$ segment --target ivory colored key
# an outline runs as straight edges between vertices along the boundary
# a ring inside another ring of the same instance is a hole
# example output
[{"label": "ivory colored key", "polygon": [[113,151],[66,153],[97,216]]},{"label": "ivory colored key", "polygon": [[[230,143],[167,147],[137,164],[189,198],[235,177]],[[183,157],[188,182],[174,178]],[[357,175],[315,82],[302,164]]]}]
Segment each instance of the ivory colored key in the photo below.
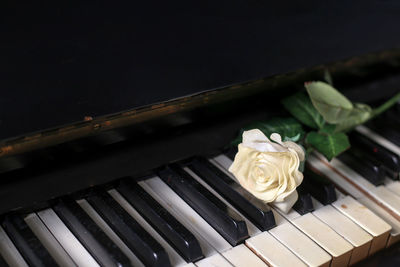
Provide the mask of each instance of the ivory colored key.
[{"label": "ivory colored key", "polygon": [[219,199],[233,211],[237,213],[237,216],[240,216],[246,223],[249,235],[252,236],[256,235],[256,234],[260,233],[260,230],[242,214],[234,207],[227,201],[217,192],[212,188],[205,182],[196,174],[189,168],[185,166],[184,170],[188,173],[197,181]]},{"label": "ivory colored key", "polygon": [[85,211],[91,218],[104,232],[114,243],[115,245],[119,247],[124,254],[128,257],[132,265],[133,266],[144,267],[144,265],[137,257],[126,245],[120,238],[111,228],[85,199],[80,199],[82,200],[77,200],[77,202]]},{"label": "ivory colored key", "polygon": [[387,188],[383,186],[379,186],[373,191],[372,195],[380,202],[391,210],[400,218],[400,196],[387,189]]},{"label": "ivory colored key", "polygon": [[35,213],[31,213],[24,218],[25,221],[34,234],[36,235],[43,245],[49,252],[57,263],[58,265],[63,266],[74,266],[75,264],[71,258],[60,244],[40,219]]},{"label": "ivory colored key", "polygon": [[[332,257],[322,249],[313,241],[274,210],[273,210],[276,223],[276,227],[269,230],[270,233],[300,259],[308,265],[313,266],[329,266]],[[229,167],[232,162],[228,157],[224,155],[219,156],[209,161],[226,173],[233,179],[235,179],[224,167]],[[287,214],[288,217],[293,219],[300,216],[302,216],[293,210]]]},{"label": "ivory colored key", "polygon": [[108,191],[108,192],[124,209],[126,211],[147,231],[160,245],[164,248],[168,255],[172,266],[181,266],[186,264],[186,261],[160,236],[145,220],[119,193],[119,192],[113,189]]},{"label": "ivory colored key", "polygon": [[290,267],[295,266],[306,266],[302,261],[287,248],[276,239],[272,235],[267,232],[262,233],[250,238],[245,241],[247,247],[248,247],[266,263],[271,266],[280,266],[284,267],[286,266]]},{"label": "ivory colored key", "polygon": [[228,250],[221,254],[227,259],[227,260],[235,266],[240,267],[254,266],[255,267],[263,267],[267,265],[250,250],[243,244],[234,247],[233,248]]},{"label": "ivory colored key", "polygon": [[320,155],[318,155],[319,160],[325,165],[329,164],[332,168],[330,172],[324,171],[327,176],[332,179],[335,183],[339,181],[345,185],[347,181],[346,189],[350,187],[349,184],[353,187],[357,188],[363,195],[357,195],[356,198],[362,197],[364,195],[373,197],[380,203],[400,217],[400,197],[388,189],[384,186],[375,186],[365,179],[360,175],[344,164],[340,160],[332,159],[329,163]]},{"label": "ivory colored key", "polygon": [[364,196],[362,192],[361,192],[355,187],[346,180],[340,175],[332,170],[329,166],[329,165],[324,162],[318,158],[314,155],[310,154],[308,158],[307,162],[311,168],[317,170],[325,175],[332,182],[339,188],[341,188],[347,192],[349,194],[356,198],[359,198]]},{"label": "ivory colored key", "polygon": [[207,257],[195,263],[196,266],[201,267],[208,267],[212,266],[225,267],[229,267],[234,266],[228,262],[224,257],[219,254],[214,254],[214,255]]},{"label": "ivory colored key", "polygon": [[272,210],[260,200],[256,198],[233,179],[222,171],[212,163],[203,158],[196,158],[189,163],[188,167],[210,186],[222,196],[233,206],[244,215],[256,226],[261,230],[265,231],[275,227],[275,223]]},{"label": "ivory colored key", "polygon": [[354,264],[362,260],[367,257],[373,239],[371,235],[370,235],[361,228],[346,216],[340,212],[330,205],[323,205],[314,199],[313,198],[314,206],[316,209],[313,213],[316,217],[326,224],[350,243],[354,246],[351,259],[350,261],[350,265]]},{"label": "ivory colored key", "polygon": [[213,163],[227,174],[232,177],[233,177],[231,173],[228,171],[230,166],[231,166],[232,162],[232,161],[230,158],[223,154],[220,154],[209,161]]},{"label": "ivory colored key", "polygon": [[[216,252],[208,247],[212,245],[217,252],[222,253],[232,248],[216,231],[193,210],[174,192],[159,178],[155,177],[144,181],[139,184],[162,205],[188,228],[194,234],[198,234],[197,238],[202,246],[204,255],[208,257]],[[253,254],[249,254],[248,248],[242,247],[241,251],[247,255],[249,259],[257,256]],[[200,239],[205,238],[205,242]],[[185,220],[189,218],[189,222]],[[258,261],[255,258],[254,261]]]},{"label": "ivory colored key", "polygon": [[[372,254],[384,248],[385,244],[385,239],[388,235],[391,227],[384,221],[354,199],[349,196],[343,196],[339,193],[338,200],[331,204],[370,234],[373,238],[369,254]],[[365,197],[354,185],[337,173],[333,171],[322,161],[310,154],[308,161],[312,167],[316,168],[323,173],[334,183],[351,195],[358,199]],[[353,204],[351,206],[341,202],[347,202],[346,201]],[[341,207],[343,203],[343,207]]]},{"label": "ivory colored key", "polygon": [[134,181],[130,179],[126,179],[117,186],[117,189],[129,203],[133,207],[145,218],[164,239],[188,262],[194,262],[204,257],[204,256],[199,243],[195,236],[153,198],[140,186]]},{"label": "ivory colored key", "polygon": [[390,150],[398,155],[400,155],[400,147],[399,147],[380,135],[372,130],[366,127],[361,125],[356,127],[356,131],[357,131],[366,136],[367,136],[372,139],[377,143],[383,146],[389,150]]},{"label": "ivory colored key", "polygon": [[379,217],[366,207],[354,199],[350,196],[346,196],[346,197],[338,199],[336,202],[332,203],[334,207],[351,219],[359,225],[365,230],[373,236],[373,239],[369,253],[370,255],[384,248],[390,232],[391,226]]},{"label": "ivory colored key", "polygon": [[359,202],[367,207],[381,218],[392,227],[386,246],[388,247],[397,242],[400,241],[400,222],[381,207],[371,200],[365,197],[366,198],[362,198],[358,199]]},{"label": "ivory colored key", "polygon": [[400,196],[400,182],[398,181],[394,181],[390,179],[386,178],[384,182],[385,183],[385,187],[389,190],[394,193],[398,196]]},{"label": "ivory colored key", "polygon": [[33,266],[52,266],[57,265],[53,258],[46,248],[42,244],[35,234],[32,231],[20,215],[15,214],[11,214],[6,216],[3,220],[1,224],[10,239],[21,254],[24,259],[28,265]]},{"label": "ivory colored key", "polygon": [[302,216],[299,216],[291,220],[292,223],[309,237],[313,240],[325,250],[332,256],[332,261],[331,266],[341,266],[348,265],[352,254],[353,246],[339,235],[332,229],[321,221],[311,213],[309,213]]},{"label": "ivory colored key", "polygon": [[332,258],[329,254],[320,247],[313,241],[297,228],[292,224],[282,217],[281,215],[274,211],[274,215],[277,226],[269,231],[275,238],[288,248],[299,258],[305,263],[310,266],[329,266]]},{"label": "ivory colored key", "polygon": [[0,254],[4,259],[7,263],[7,264],[11,266],[15,266],[28,267],[27,263],[25,261],[12,242],[7,235],[3,228],[0,225]]},{"label": "ivory colored key", "polygon": [[155,199],[177,219],[197,237],[205,257],[211,256],[217,252],[222,252],[231,248],[231,245],[221,236],[198,214],[158,177],[155,177],[139,182],[140,187],[141,186]]},{"label": "ivory colored key", "polygon": [[40,218],[58,241],[78,266],[99,266],[97,262],[93,258],[76,238],[69,230],[61,220],[52,209],[48,209],[37,212],[37,213]]}]

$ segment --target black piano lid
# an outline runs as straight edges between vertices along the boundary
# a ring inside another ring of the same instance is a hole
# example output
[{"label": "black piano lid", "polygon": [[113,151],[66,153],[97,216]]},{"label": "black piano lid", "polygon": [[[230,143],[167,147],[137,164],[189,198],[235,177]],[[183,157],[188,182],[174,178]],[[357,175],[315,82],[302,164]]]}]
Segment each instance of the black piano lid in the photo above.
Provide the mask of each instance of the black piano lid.
[{"label": "black piano lid", "polygon": [[87,116],[95,118],[221,87],[270,76],[377,51],[386,50],[399,47],[400,4],[396,1],[300,1],[252,1],[205,1],[176,3],[164,2],[155,3],[130,1],[126,4],[116,3],[74,3],[64,4],[54,1],[44,4],[33,2],[1,8],[0,73],[0,141],[46,129],[81,121]]}]

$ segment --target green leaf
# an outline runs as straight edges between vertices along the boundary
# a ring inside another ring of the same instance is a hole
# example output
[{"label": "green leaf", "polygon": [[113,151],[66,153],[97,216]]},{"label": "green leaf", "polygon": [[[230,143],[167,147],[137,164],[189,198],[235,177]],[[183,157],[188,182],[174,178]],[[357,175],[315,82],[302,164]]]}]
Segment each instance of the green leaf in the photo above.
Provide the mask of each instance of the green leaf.
[{"label": "green leaf", "polygon": [[340,123],[337,124],[336,128],[336,132],[344,132],[352,129],[358,125],[359,125],[369,120],[372,115],[372,111],[371,107],[365,104],[358,103],[354,103],[354,107],[349,116],[345,120]]},{"label": "green leaf", "polygon": [[333,124],[341,123],[348,118],[351,113],[353,109],[353,104],[347,98],[334,88],[328,84],[323,82],[317,81],[319,82],[310,82],[305,84],[306,89],[310,97],[311,101],[313,105],[327,122]]},{"label": "green leaf", "polygon": [[332,86],[333,86],[333,80],[331,75],[328,69],[325,69],[324,74],[324,80],[329,84]]},{"label": "green leaf", "polygon": [[314,148],[321,153],[330,161],[330,160],[346,150],[350,147],[350,144],[347,135],[343,133],[336,133],[330,134],[323,132],[318,133],[313,131],[308,134],[306,138],[306,142]]},{"label": "green leaf", "polygon": [[311,102],[309,97],[303,92],[300,92],[293,95],[282,100],[282,103],[287,110],[297,119],[301,122],[310,127],[316,129],[322,128],[325,122],[323,118],[315,108]]},{"label": "green leaf", "polygon": [[283,140],[284,142],[289,141],[296,142],[300,140],[301,135],[299,132],[296,136],[292,137],[285,136]]},{"label": "green leaf", "polygon": [[330,124],[325,124],[323,128],[320,130],[320,134],[321,133],[333,134],[334,133],[336,129],[336,125]]},{"label": "green leaf", "polygon": [[268,120],[264,121],[260,121],[252,123],[241,129],[241,130],[237,138],[231,142],[231,145],[236,146],[242,142],[242,135],[244,131],[254,129],[259,129],[269,138],[272,133],[279,133],[284,141],[286,138],[295,139],[301,139],[304,135],[304,131],[301,124],[293,118],[275,118]]}]

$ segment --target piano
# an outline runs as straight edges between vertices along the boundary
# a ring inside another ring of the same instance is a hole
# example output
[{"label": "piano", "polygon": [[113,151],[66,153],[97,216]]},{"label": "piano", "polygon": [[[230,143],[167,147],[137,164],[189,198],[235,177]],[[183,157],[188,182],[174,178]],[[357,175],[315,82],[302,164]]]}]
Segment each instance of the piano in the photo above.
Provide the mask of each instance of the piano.
[{"label": "piano", "polygon": [[299,200],[287,215],[258,201],[241,188],[228,171],[235,150],[228,146],[243,126],[255,120],[288,116],[280,103],[280,99],[303,88],[304,81],[323,80],[328,70],[336,87],[353,100],[376,105],[398,92],[400,84],[400,65],[399,4],[394,1],[360,1],[324,3],[316,1],[270,3],[259,1],[202,2],[198,3],[88,3],[10,4],[2,10],[0,93],[0,265],[11,266],[358,266],[398,266],[400,242],[400,171],[399,104],[381,116],[351,133],[352,148],[330,163],[315,153],[308,160],[304,183],[299,187]]}]

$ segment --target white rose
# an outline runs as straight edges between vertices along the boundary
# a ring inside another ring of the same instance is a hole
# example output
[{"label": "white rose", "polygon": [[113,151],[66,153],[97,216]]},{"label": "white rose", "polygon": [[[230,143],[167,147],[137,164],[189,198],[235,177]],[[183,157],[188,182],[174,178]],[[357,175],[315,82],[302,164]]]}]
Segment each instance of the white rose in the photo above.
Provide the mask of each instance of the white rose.
[{"label": "white rose", "polygon": [[300,162],[304,160],[304,152],[302,148],[292,141],[282,142],[280,135],[274,132],[270,137],[274,142],[270,141],[260,130],[254,129],[243,133],[243,141],[238,147],[238,152],[235,157],[234,161],[229,170],[238,180],[242,186],[256,197],[267,203],[271,202],[286,213],[291,208],[298,198],[296,187],[300,185],[303,179],[303,174],[298,170]]}]

